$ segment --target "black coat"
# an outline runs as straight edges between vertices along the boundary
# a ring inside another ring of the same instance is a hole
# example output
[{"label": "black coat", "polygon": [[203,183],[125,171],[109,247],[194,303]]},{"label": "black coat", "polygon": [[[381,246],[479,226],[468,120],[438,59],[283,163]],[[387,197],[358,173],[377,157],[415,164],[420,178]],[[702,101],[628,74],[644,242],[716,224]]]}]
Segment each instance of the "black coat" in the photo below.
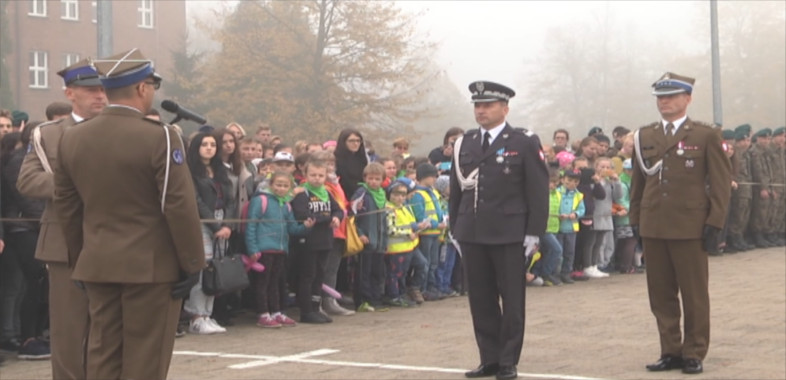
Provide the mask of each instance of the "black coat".
[{"label": "black coat", "polygon": [[[213,179],[206,176],[201,178],[194,178],[194,184],[196,192],[200,219],[214,219],[216,207],[218,201],[219,195]],[[238,219],[238,209],[232,189],[231,183],[226,183],[221,185],[223,200],[224,219]],[[233,223],[204,223],[211,231],[216,232],[222,227],[234,228]]]},{"label": "black coat", "polygon": [[[530,132],[516,129],[507,124],[486,151],[482,151],[482,135],[478,129],[471,130],[464,135],[459,154],[459,162],[452,165],[450,187],[449,220],[454,238],[461,242],[484,244],[506,244],[523,242],[525,235],[541,236],[545,233],[549,207],[549,177],[539,138]],[[477,186],[477,210],[475,210],[475,190],[462,191],[455,172],[460,169],[465,176],[480,167]]]},{"label": "black coat", "polygon": [[[8,155],[7,162],[4,162],[2,168],[2,216],[6,218],[19,218],[40,219],[43,213],[46,201],[27,197],[21,195],[17,189],[16,184],[26,152],[24,148],[20,148],[15,150]],[[17,222],[13,221],[7,221],[3,223],[7,232],[30,231],[38,231],[40,226],[40,221]]]}]

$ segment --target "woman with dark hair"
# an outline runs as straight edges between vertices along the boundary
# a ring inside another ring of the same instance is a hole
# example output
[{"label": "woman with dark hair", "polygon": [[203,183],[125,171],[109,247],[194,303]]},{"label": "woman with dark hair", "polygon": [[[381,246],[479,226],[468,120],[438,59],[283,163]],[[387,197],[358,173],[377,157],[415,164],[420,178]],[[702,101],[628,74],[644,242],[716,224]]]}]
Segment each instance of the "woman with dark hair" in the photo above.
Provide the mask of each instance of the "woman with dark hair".
[{"label": "woman with dark hair", "polygon": [[363,181],[363,171],[369,160],[367,156],[363,139],[361,134],[358,130],[351,128],[346,128],[340,132],[334,154],[336,159],[336,173],[339,178],[339,182],[345,194],[354,194],[359,186],[358,184]]},{"label": "woman with dark hair", "polygon": [[440,174],[449,174],[451,167],[453,152],[453,145],[458,138],[459,137],[464,134],[464,130],[458,127],[451,127],[445,133],[442,146],[436,147],[429,153],[428,158],[429,162],[433,165],[436,166]]},{"label": "woman with dark hair", "polygon": [[[195,187],[200,218],[216,220],[218,222],[202,222],[202,231],[206,260],[211,261],[214,255],[220,252],[214,252],[214,247],[219,250],[223,250],[227,240],[232,236],[232,226],[220,220],[237,218],[238,212],[232,189],[232,183],[222,160],[222,146],[216,143],[216,138],[210,133],[199,133],[193,137],[188,150],[187,159]],[[203,291],[200,277],[200,282],[192,288],[189,299],[184,303],[184,309],[193,315],[190,325],[190,332],[198,334],[210,334],[227,332],[211,316],[215,297],[206,295]]]},{"label": "woman with dark hair", "polygon": [[[243,207],[254,193],[254,177],[243,162],[240,152],[239,143],[236,133],[230,129],[222,128],[214,131],[213,135],[217,143],[221,143],[221,160],[227,170],[227,174],[232,185],[232,195],[236,201],[237,215],[241,214]],[[222,325],[226,326],[234,324],[230,321],[230,305],[240,306],[235,293],[216,297],[213,317]],[[233,253],[246,253],[245,240],[241,233],[240,225],[236,224],[233,228],[230,243]]]}]

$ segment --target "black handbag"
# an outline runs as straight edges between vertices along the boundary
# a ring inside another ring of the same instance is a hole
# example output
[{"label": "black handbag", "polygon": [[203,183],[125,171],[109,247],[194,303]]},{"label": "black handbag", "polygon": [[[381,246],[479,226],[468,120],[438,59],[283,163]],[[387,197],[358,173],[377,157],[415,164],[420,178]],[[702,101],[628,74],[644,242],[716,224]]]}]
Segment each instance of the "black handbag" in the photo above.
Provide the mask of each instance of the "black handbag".
[{"label": "black handbag", "polygon": [[235,255],[230,253],[231,246],[225,241],[223,248],[223,252],[219,247],[217,239],[213,245],[213,250],[214,254],[213,259],[203,271],[202,278],[202,290],[207,295],[219,295],[239,291],[249,286],[249,280],[243,262],[239,255]]}]

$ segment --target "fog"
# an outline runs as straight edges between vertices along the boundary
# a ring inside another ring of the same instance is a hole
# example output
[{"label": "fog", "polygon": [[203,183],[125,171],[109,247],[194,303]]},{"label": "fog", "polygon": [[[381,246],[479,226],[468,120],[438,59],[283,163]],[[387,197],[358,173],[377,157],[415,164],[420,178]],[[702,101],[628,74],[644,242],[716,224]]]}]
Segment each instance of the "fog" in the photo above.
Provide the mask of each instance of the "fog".
[{"label": "fog", "polygon": [[[434,44],[428,62],[429,68],[418,74],[433,79],[424,101],[435,103],[408,123],[414,126],[414,134],[423,137],[422,150],[439,143],[443,131],[452,125],[469,128],[473,125],[467,85],[475,80],[493,80],[513,87],[519,94],[511,103],[509,119],[514,125],[531,128],[550,140],[550,132],[559,127],[564,127],[581,136],[593,125],[600,125],[608,134],[615,125],[637,127],[658,119],[649,86],[663,73],[669,71],[697,78],[694,100],[689,112],[692,118],[713,122],[710,61],[709,2],[623,1],[544,1],[396,1],[395,6],[414,19],[415,27],[411,42]],[[719,3],[723,108],[723,125],[730,128],[748,122],[756,129],[786,125],[786,2],[723,1]],[[220,55],[221,45],[207,37],[206,29],[221,28],[221,17],[214,12],[231,12],[237,1],[188,1],[190,50]],[[364,123],[373,130],[376,118]]]}]

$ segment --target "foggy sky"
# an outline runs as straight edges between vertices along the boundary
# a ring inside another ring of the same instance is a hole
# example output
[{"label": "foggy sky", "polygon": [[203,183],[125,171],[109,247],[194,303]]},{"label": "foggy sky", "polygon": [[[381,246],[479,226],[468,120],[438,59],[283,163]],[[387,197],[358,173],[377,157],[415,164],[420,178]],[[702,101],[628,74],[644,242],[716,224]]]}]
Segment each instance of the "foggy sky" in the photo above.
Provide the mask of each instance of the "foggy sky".
[{"label": "foggy sky", "polygon": [[[422,1],[409,0],[397,2],[403,10],[421,15],[418,22],[421,36],[439,43],[438,61],[458,88],[465,89],[470,82],[482,79],[495,81],[513,86],[522,82],[522,69],[525,59],[536,59],[548,28],[565,26],[583,19],[609,17],[633,32],[641,31],[653,38],[673,41],[677,45],[691,47],[683,36],[696,32],[691,19],[696,8],[693,2],[642,1]],[[237,2],[228,0],[219,1],[186,0],[190,25],[192,16],[204,15],[206,10],[229,6]],[[699,1],[707,6],[706,14],[709,18],[709,1]]]}]

